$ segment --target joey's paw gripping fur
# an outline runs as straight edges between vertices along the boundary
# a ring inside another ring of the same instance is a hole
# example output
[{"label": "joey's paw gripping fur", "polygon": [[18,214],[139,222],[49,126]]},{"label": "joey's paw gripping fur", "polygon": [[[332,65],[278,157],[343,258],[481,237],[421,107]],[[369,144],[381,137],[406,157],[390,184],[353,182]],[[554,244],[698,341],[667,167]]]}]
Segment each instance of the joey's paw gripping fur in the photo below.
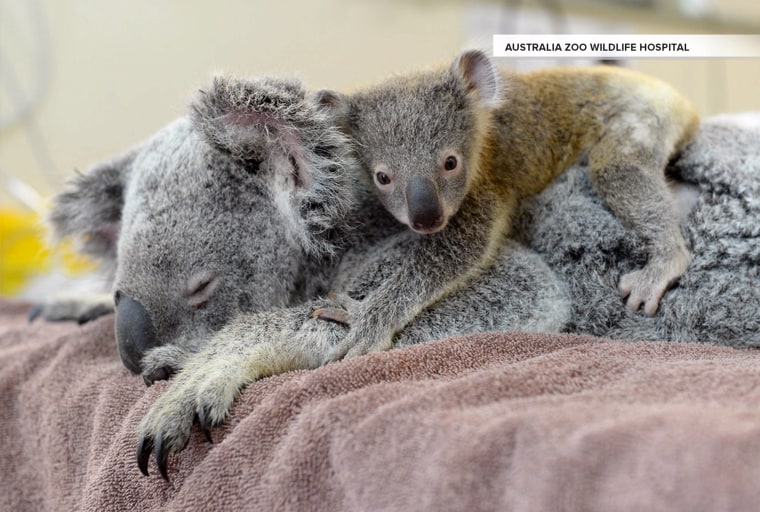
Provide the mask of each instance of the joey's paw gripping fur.
[{"label": "joey's paw gripping fur", "polygon": [[651,262],[642,269],[628,273],[622,276],[619,283],[619,290],[621,297],[626,298],[626,306],[630,312],[637,312],[642,306],[645,313],[650,316],[654,315],[659,307],[659,301],[667,290],[676,283],[685,270],[689,263],[689,258],[687,254],[680,257],[658,262]]}]

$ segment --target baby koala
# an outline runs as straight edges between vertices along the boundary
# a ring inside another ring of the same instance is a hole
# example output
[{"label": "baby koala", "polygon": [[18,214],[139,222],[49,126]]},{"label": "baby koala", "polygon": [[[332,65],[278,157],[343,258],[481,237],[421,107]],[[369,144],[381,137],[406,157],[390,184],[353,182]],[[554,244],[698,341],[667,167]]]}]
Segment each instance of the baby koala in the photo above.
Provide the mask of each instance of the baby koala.
[{"label": "baby koala", "polygon": [[314,314],[323,319],[350,323],[350,332],[333,357],[351,356],[389,348],[394,334],[426,307],[469,281],[491,263],[495,251],[509,233],[518,201],[541,191],[555,177],[583,157],[587,158],[593,185],[612,212],[646,244],[649,259],[643,268],[622,276],[618,287],[631,312],[643,307],[647,314],[654,315],[664,292],[683,274],[690,261],[664,171],[669,161],[694,134],[699,123],[694,107],[670,86],[650,77],[618,67],[560,68],[521,73],[498,71],[483,52],[471,50],[459,54],[447,68],[389,79],[380,85],[349,95],[327,90],[319,92],[319,100],[354,141],[359,162],[369,173],[381,204],[398,220],[420,235],[413,250],[389,272],[387,281],[363,298],[338,297],[347,310],[321,309]]}]

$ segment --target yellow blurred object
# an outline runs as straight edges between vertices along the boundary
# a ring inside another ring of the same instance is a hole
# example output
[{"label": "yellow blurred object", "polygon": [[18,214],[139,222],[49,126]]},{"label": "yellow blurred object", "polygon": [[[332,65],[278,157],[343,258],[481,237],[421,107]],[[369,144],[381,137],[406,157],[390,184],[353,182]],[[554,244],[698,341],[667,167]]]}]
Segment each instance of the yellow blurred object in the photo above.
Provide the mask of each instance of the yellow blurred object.
[{"label": "yellow blurred object", "polygon": [[51,249],[46,243],[45,229],[38,214],[0,207],[0,295],[11,296],[21,291],[30,280],[55,270],[59,270],[68,275],[76,275],[93,271],[96,267],[91,261],[73,252],[69,243],[63,243]]}]

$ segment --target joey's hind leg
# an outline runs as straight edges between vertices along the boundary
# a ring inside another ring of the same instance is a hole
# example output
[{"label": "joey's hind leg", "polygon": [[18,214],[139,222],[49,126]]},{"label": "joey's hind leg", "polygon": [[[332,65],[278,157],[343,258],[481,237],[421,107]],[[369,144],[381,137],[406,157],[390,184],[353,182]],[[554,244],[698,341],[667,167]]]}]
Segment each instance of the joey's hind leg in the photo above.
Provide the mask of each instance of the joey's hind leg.
[{"label": "joey's hind leg", "polygon": [[589,154],[589,163],[593,185],[616,216],[646,244],[648,260],[644,268],[623,275],[618,285],[622,298],[627,298],[626,305],[629,310],[637,311],[642,305],[646,314],[651,315],[656,313],[661,298],[667,289],[672,286],[685,271],[691,259],[681,232],[676,205],[667,185],[664,170],[671,148],[632,146],[630,140],[606,140],[596,146]]}]

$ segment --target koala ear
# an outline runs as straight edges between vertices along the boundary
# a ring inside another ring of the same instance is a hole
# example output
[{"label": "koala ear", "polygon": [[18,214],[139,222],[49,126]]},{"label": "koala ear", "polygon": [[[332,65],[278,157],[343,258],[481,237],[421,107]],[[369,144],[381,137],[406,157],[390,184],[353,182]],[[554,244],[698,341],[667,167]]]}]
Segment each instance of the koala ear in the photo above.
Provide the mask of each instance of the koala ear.
[{"label": "koala ear", "polygon": [[67,236],[78,237],[81,251],[102,260],[115,260],[122,210],[124,203],[124,193],[126,176],[139,150],[135,149],[118,158],[96,166],[83,174],[78,174],[69,184],[69,189],[53,198],[53,206],[48,216],[48,221],[52,225],[54,239],[60,239]]},{"label": "koala ear", "polygon": [[313,99],[321,111],[326,113],[334,124],[347,134],[354,134],[356,126],[351,122],[352,118],[351,114],[354,106],[349,96],[330,89],[322,89],[313,94]]},{"label": "koala ear", "polygon": [[466,50],[458,55],[451,64],[451,72],[456,76],[463,80],[469,90],[477,92],[479,99],[487,105],[492,106],[498,103],[500,96],[499,74],[486,54],[479,50]]},{"label": "koala ear", "polygon": [[328,89],[322,89],[314,93],[314,98],[319,107],[340,119],[344,117],[348,114],[349,108],[348,98],[342,94],[336,91]]},{"label": "koala ear", "polygon": [[299,151],[298,131],[313,123],[309,118],[305,102],[305,92],[298,81],[266,78],[251,80],[242,80],[216,76],[210,89],[203,91],[191,106],[191,117],[195,125],[213,146],[243,161],[261,161],[271,155],[273,147],[280,147],[288,154]]}]

